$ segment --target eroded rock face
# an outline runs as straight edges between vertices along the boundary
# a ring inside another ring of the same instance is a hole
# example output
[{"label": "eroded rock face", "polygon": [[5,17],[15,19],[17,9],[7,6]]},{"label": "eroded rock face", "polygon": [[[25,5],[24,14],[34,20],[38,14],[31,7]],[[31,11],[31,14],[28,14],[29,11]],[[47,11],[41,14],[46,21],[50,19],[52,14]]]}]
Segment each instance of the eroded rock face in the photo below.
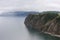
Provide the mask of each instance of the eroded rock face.
[{"label": "eroded rock face", "polygon": [[60,37],[59,34],[60,36],[60,17],[59,12],[43,12],[39,14],[29,14],[26,18],[24,24],[25,22],[26,27],[30,28],[31,30],[33,28],[39,31],[40,32],[42,32],[53,35],[58,36]]}]

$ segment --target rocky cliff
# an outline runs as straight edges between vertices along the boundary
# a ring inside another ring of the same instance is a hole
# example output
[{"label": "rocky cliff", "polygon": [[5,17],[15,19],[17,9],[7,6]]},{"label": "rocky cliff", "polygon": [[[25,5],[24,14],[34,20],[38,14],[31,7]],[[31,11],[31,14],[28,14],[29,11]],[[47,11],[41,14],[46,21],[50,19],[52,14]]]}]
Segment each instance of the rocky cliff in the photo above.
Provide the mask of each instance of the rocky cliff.
[{"label": "rocky cliff", "polygon": [[54,11],[48,11],[46,12],[42,12],[38,14],[30,14],[26,17],[25,22],[24,22],[27,28],[31,29],[35,29],[39,31],[40,32],[46,33],[47,34],[51,34],[49,35],[60,37],[60,12],[54,12],[56,11],[52,12]]}]

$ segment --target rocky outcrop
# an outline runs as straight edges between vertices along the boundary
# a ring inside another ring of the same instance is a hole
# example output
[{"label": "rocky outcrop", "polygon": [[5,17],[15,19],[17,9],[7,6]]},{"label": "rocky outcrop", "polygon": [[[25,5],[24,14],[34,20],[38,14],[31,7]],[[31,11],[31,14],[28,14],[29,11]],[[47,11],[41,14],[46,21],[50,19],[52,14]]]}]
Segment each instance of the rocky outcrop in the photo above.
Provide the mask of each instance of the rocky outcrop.
[{"label": "rocky outcrop", "polygon": [[42,12],[39,14],[30,14],[26,17],[25,22],[24,22],[27,28],[31,29],[35,29],[39,31],[40,32],[46,33],[47,34],[51,34],[49,35],[60,37],[60,15],[59,14],[60,12],[57,12],[49,11],[47,12]]}]

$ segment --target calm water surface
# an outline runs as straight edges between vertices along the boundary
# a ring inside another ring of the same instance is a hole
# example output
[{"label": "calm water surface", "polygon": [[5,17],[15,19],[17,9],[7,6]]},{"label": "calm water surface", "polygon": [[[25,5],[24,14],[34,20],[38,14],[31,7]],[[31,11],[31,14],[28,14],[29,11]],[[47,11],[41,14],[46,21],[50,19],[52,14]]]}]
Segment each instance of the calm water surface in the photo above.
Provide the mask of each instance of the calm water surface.
[{"label": "calm water surface", "polygon": [[60,38],[52,37],[53,36],[43,34],[35,31],[31,30],[30,31],[25,27],[24,22],[25,17],[0,17],[0,40],[60,40]]}]

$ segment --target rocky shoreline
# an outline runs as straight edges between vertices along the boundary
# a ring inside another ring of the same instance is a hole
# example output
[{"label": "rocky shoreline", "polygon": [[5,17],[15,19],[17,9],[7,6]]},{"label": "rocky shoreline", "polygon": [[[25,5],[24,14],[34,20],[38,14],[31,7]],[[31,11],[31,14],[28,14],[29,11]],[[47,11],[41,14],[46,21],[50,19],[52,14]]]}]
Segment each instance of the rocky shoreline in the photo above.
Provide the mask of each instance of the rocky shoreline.
[{"label": "rocky shoreline", "polygon": [[39,31],[40,32],[42,32],[53,36],[60,37],[60,12],[54,12],[56,11],[52,12],[54,11],[49,11],[45,12],[42,12],[38,14],[29,14],[26,18],[24,24],[25,24],[27,28],[31,29],[35,29]]}]

